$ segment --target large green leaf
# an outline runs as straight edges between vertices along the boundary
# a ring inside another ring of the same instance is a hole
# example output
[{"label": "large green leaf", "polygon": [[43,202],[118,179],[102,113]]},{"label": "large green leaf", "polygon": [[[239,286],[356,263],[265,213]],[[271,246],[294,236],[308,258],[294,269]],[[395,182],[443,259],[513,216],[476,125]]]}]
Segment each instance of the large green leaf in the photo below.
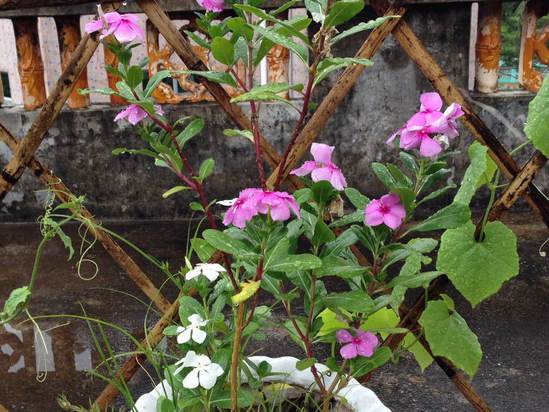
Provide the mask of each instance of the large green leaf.
[{"label": "large green leaf", "polygon": [[468,152],[470,160],[470,164],[465,173],[460,187],[453,201],[469,205],[481,179],[486,171],[488,166],[487,157],[487,147],[477,142],[475,142],[469,146]]},{"label": "large green leaf", "polygon": [[174,72],[174,75],[183,74],[189,74],[202,77],[214,82],[223,84],[227,84],[234,87],[238,87],[236,83],[232,76],[228,73],[224,72],[210,71],[183,70],[177,70],[179,71]]},{"label": "large green leaf", "polygon": [[197,118],[193,120],[177,135],[176,140],[178,142],[179,146],[183,147],[186,142],[197,135],[201,132],[204,126],[204,120],[201,118]]},{"label": "large green leaf", "polygon": [[327,0],[304,0],[305,7],[311,15],[314,21],[318,23],[322,23],[326,17],[324,12],[327,4]]},{"label": "large green leaf", "polygon": [[341,68],[343,68],[353,64],[354,65],[372,66],[373,62],[369,59],[349,57],[345,58],[341,57],[331,57],[323,60],[319,65],[317,74],[315,78],[314,83],[316,85],[319,83],[325,78],[332,72]]},{"label": "large green leaf", "polygon": [[337,26],[349,20],[361,11],[364,7],[364,0],[339,0],[332,5],[324,22],[325,27]]},{"label": "large green leaf", "polygon": [[530,102],[525,130],[526,135],[532,142],[535,147],[547,157],[549,157],[549,76],[546,75],[542,86],[535,98]]},{"label": "large green leaf", "polygon": [[202,234],[204,239],[212,246],[216,249],[233,255],[241,258],[257,256],[253,251],[249,250],[249,247],[244,243],[239,240],[233,238],[227,234],[223,232],[217,230],[211,229],[207,229]]},{"label": "large green leaf", "polygon": [[516,235],[501,222],[488,222],[485,228],[484,237],[482,241],[475,240],[475,226],[471,221],[464,226],[446,231],[442,236],[437,262],[437,269],[446,273],[453,284],[474,307],[480,302],[498,291],[503,283],[519,273],[519,261],[517,250]]},{"label": "large green leaf", "polygon": [[445,297],[445,299],[428,302],[425,310],[419,320],[420,325],[424,328],[425,336],[434,355],[445,357],[472,377],[478,369],[482,356],[482,351],[476,335],[471,331],[463,318],[453,309],[453,305],[449,297]]},{"label": "large green leaf", "polygon": [[330,255],[322,259],[323,263],[322,267],[316,271],[317,276],[336,276],[344,278],[351,278],[356,276],[360,276],[364,275],[368,271],[365,267],[357,264],[351,261],[337,256]]},{"label": "large green leaf", "polygon": [[453,203],[441,209],[422,222],[411,229],[411,231],[417,231],[422,232],[443,229],[457,228],[467,222],[470,218],[470,210],[467,205],[457,202],[459,203]]},{"label": "large green leaf", "polygon": [[286,237],[282,237],[273,248],[270,249],[266,254],[264,262],[264,267],[263,265],[265,271],[270,270],[271,266],[285,258],[288,254],[289,246],[289,239]]}]

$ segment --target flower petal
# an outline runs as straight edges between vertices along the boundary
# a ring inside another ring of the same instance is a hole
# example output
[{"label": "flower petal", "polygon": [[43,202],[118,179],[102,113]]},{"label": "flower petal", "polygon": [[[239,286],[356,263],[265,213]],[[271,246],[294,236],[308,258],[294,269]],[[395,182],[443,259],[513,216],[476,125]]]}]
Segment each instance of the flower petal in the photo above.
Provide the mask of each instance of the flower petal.
[{"label": "flower petal", "polygon": [[437,142],[433,139],[429,137],[423,137],[421,141],[420,152],[421,155],[425,157],[433,157],[440,153],[442,150],[442,146]]},{"label": "flower petal", "polygon": [[333,171],[330,180],[330,182],[335,189],[339,191],[342,191],[347,185],[346,179],[340,169],[336,167]]},{"label": "flower petal", "polygon": [[400,199],[398,195],[393,193],[388,194],[384,195],[379,199],[384,206],[389,207],[400,203]]},{"label": "flower petal", "polygon": [[423,93],[420,97],[421,106],[420,109],[422,111],[439,111],[441,108],[443,103],[441,98],[439,94],[435,92],[431,92],[427,93]]},{"label": "flower petal", "polygon": [[292,174],[298,176],[303,176],[307,175],[313,171],[317,166],[315,161],[305,161],[302,166],[291,171],[290,174]]},{"label": "flower petal", "polygon": [[332,153],[335,147],[320,143],[313,143],[311,147],[311,153],[315,161],[326,165],[331,163],[331,159]]},{"label": "flower petal", "polygon": [[358,354],[356,346],[354,343],[350,343],[345,345],[340,348],[340,352],[341,356],[345,359],[350,359],[355,358]]},{"label": "flower petal", "polygon": [[274,221],[284,221],[290,218],[290,211],[288,205],[282,202],[279,204],[271,207],[270,213],[271,217]]},{"label": "flower petal", "polygon": [[200,371],[199,376],[200,386],[201,386],[206,389],[210,389],[215,385],[217,378],[214,374],[210,373],[209,368],[205,368]]},{"label": "flower petal", "polygon": [[387,213],[383,215],[383,223],[384,223],[390,228],[394,230],[400,226],[402,222],[402,218],[396,216],[390,213]]},{"label": "flower petal", "polygon": [[200,344],[202,344],[206,338],[207,337],[207,333],[204,331],[196,327],[192,330],[192,340],[197,343]]},{"label": "flower petal", "polygon": [[85,24],[85,31],[90,34],[103,29],[104,27],[104,22],[100,19],[96,19],[98,20],[93,20]]},{"label": "flower petal", "polygon": [[127,117],[130,113],[130,108],[128,105],[128,107],[119,112],[114,119],[115,122],[117,122]]},{"label": "flower petal", "polygon": [[384,223],[384,214],[379,211],[373,211],[375,212],[366,213],[365,216],[365,221],[366,225],[371,226],[377,226],[383,223]]},{"label": "flower petal", "polygon": [[210,282],[212,282],[216,280],[219,276],[219,272],[209,267],[204,267],[206,268],[202,268],[202,274],[206,277],[207,277]]},{"label": "flower petal", "polygon": [[344,329],[341,329],[336,332],[336,337],[339,343],[347,343],[352,341],[353,340],[353,336],[352,335],[349,331]]},{"label": "flower petal", "polygon": [[191,328],[185,328],[177,337],[177,343],[180,344],[184,344],[190,341],[191,337],[191,332],[192,332]]},{"label": "flower petal", "polygon": [[201,269],[196,267],[194,268],[185,274],[185,278],[186,280],[190,280],[200,275],[201,275]]},{"label": "flower petal", "polygon": [[199,373],[198,369],[193,369],[187,374],[182,383],[185,388],[189,389],[193,389],[198,387],[199,383]]},{"label": "flower petal", "polygon": [[321,167],[313,170],[311,174],[311,179],[312,177],[313,182],[324,181],[330,181],[332,174],[332,170],[328,167]]}]

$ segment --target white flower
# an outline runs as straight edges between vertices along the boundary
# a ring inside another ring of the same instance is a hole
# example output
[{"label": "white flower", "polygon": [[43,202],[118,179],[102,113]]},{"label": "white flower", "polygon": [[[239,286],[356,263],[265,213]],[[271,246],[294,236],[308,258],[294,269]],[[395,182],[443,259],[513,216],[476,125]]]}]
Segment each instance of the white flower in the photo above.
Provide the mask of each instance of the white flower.
[{"label": "white flower", "polygon": [[193,351],[189,351],[184,358],[175,363],[180,366],[175,370],[174,374],[179,373],[183,368],[190,367],[195,368],[187,374],[182,383],[184,388],[191,389],[197,388],[199,385],[206,389],[210,389],[215,385],[217,378],[223,374],[224,372],[220,365],[212,362],[208,356],[204,355],[198,355]]},{"label": "white flower", "polygon": [[233,206],[235,202],[236,202],[238,198],[232,198],[234,199],[222,200],[215,203],[220,205],[228,207]]},{"label": "white flower", "polygon": [[200,328],[206,325],[209,322],[207,320],[203,320],[201,316],[197,314],[194,314],[190,316],[189,315],[188,320],[191,323],[187,326],[180,326],[176,328],[177,336],[177,343],[182,344],[189,342],[191,339],[195,342],[200,344],[203,343],[207,335],[205,331],[201,330]]},{"label": "white flower", "polygon": [[190,280],[200,275],[204,275],[206,277],[211,281],[217,280],[220,272],[226,272],[226,269],[222,266],[218,264],[198,263],[193,269],[186,273],[185,278],[186,280]]}]

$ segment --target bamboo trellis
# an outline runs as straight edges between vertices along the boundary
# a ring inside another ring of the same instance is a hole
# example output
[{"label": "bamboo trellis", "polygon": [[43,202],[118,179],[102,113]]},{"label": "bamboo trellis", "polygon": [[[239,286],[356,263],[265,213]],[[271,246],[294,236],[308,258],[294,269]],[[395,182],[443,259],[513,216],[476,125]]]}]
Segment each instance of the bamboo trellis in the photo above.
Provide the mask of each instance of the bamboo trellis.
[{"label": "bamboo trellis", "polygon": [[[510,181],[507,187],[491,208],[489,219],[496,219],[522,196],[540,215],[549,227],[549,200],[532,181],[537,172],[547,163],[547,158],[538,152],[521,168],[467,102],[459,90],[448,78],[403,18],[388,20],[372,31],[357,53],[359,58],[372,58],[388,36],[392,34],[406,53],[448,103],[456,102],[462,105],[465,115],[461,120],[476,139],[488,147],[490,155]],[[0,127],[0,139],[13,151],[13,156],[3,170],[0,177],[0,200],[4,197],[18,181],[27,167],[64,202],[74,196],[61,180],[34,156],[36,151],[81,77],[82,72],[98,45],[96,36],[84,35],[66,64],[55,88],[25,137],[18,142],[4,126]],[[342,74],[298,135],[295,145],[289,154],[283,172],[284,179],[302,157],[359,78],[364,66],[350,66]],[[143,344],[152,348],[161,340],[163,328],[177,315],[178,299],[171,303],[164,297],[140,268],[108,234],[100,229],[95,229],[95,234],[112,257],[164,314],[144,339]],[[192,48],[189,41],[177,28],[155,0],[135,0],[140,8],[190,70],[207,70],[206,66]],[[476,392],[467,378],[446,359],[435,356],[436,362],[450,378],[475,409],[481,411],[490,411],[489,407]],[[230,103],[230,97],[220,85],[201,78],[201,82],[221,107],[240,129],[250,129],[250,120],[237,105]],[[414,331],[418,326],[417,322],[424,307],[425,296],[421,295],[410,309],[402,307],[400,325]],[[267,160],[274,171],[268,180],[272,184],[282,158],[263,135],[260,142]],[[144,356],[137,355],[130,358],[119,371],[115,379],[129,380],[141,366]],[[95,405],[102,411],[119,395],[116,387],[111,381],[96,400]],[[404,16],[407,8],[391,6],[386,0],[377,0],[373,2],[373,9],[379,14]],[[427,293],[433,299],[449,281],[442,280],[434,283]],[[383,344],[395,349],[404,338],[403,334],[390,336]],[[22,0],[0,0],[0,7],[17,6]],[[293,190],[302,186],[300,181],[290,176],[287,182]],[[104,4],[104,8],[117,9],[121,3]],[[92,221],[92,213],[83,208],[82,214]],[[24,6],[40,6],[40,1],[26,2]],[[45,6],[62,1],[43,0]],[[368,262],[355,248],[360,262]],[[428,344],[421,338],[421,343],[429,350]]]}]

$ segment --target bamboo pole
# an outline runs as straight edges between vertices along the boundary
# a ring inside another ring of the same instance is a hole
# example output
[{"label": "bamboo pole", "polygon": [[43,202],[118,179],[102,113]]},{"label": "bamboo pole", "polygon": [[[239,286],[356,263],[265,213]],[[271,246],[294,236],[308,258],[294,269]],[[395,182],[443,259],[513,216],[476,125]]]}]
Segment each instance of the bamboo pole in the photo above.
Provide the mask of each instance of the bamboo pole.
[{"label": "bamboo pole", "polygon": [[[133,259],[115,242],[109,234],[97,227],[97,223],[88,209],[82,207],[80,212],[84,218],[90,221],[89,227],[92,232],[115,261],[119,265],[154,304],[163,312],[167,311],[170,307],[170,303],[154,285]],[[69,202],[75,197],[71,192],[64,184],[61,179],[34,157],[32,157],[29,163],[29,167],[36,177],[52,190],[61,202]],[[4,126],[0,124],[0,141],[4,142],[10,150],[14,151],[17,147],[17,141]]]},{"label": "bamboo pole", "polygon": [[[74,88],[76,83],[98,46],[98,34],[91,35],[87,34],[83,36],[78,46],[73,53],[69,62],[58,80],[55,88],[48,98],[45,104],[26,135],[19,143],[10,160],[2,171],[0,178],[0,199],[1,201],[17,182],[23,173],[28,163],[40,145],[47,132],[57,117]],[[110,10],[118,8],[119,4],[115,3],[105,9]]]}]

